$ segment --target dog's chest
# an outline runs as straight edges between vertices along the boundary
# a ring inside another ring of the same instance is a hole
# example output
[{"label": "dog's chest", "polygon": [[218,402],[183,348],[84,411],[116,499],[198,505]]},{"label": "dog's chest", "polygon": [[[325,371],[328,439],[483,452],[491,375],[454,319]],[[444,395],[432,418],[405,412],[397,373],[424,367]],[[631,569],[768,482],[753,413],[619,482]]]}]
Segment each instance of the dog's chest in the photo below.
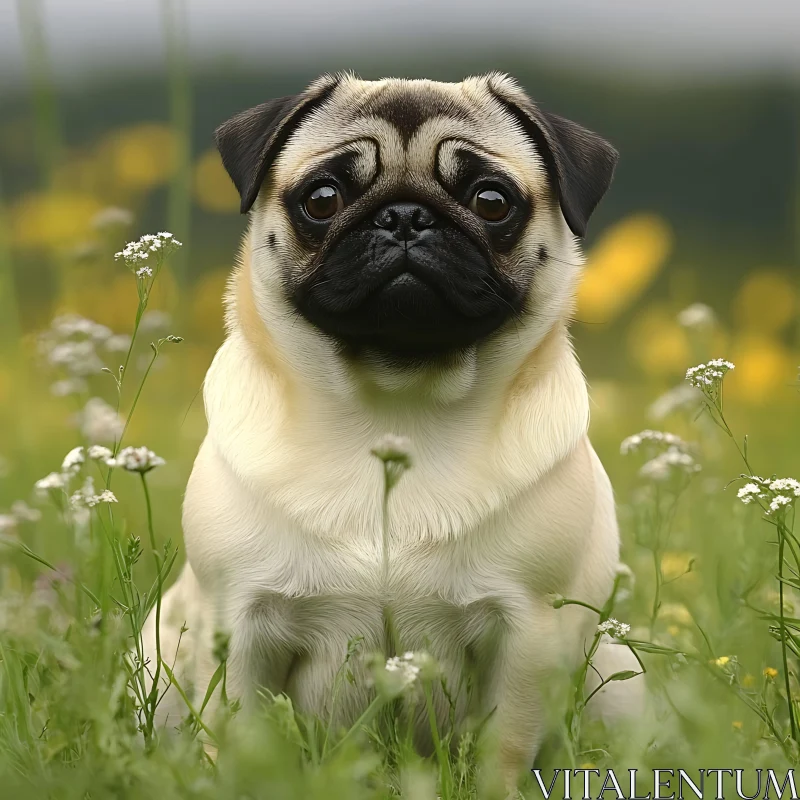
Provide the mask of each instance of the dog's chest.
[{"label": "dog's chest", "polygon": [[361,637],[372,647],[382,646],[385,634],[386,610],[390,611],[402,649],[434,649],[442,657],[493,636],[503,619],[519,605],[525,593],[489,546],[477,553],[473,542],[456,541],[390,546],[386,561],[379,541],[357,543],[317,542],[313,548],[293,537],[282,549],[280,557],[264,557],[258,565],[251,563],[238,600],[270,628],[272,634],[296,650],[339,649],[350,639]]}]

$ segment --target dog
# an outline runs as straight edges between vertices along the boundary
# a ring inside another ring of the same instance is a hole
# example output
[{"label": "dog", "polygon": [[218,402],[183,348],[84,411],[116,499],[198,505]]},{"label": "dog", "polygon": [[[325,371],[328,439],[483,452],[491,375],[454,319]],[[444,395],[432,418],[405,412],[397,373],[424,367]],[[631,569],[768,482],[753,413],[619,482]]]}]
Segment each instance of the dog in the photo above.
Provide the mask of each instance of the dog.
[{"label": "dog", "polygon": [[[222,160],[250,222],[227,296],[227,335],[206,376],[203,395],[209,428],[188,482],[182,518],[188,562],[163,601],[159,650],[180,681],[202,695],[215,668],[214,633],[229,633],[228,693],[252,707],[260,687],[290,696],[296,708],[349,725],[371,700],[368,680],[344,681],[333,708],[332,689],[351,640],[363,636],[362,649],[392,654],[383,609],[390,606],[397,640],[404,651],[424,650],[434,657],[450,688],[463,685],[468,664],[472,690],[454,700],[456,725],[486,717],[501,768],[511,784],[532,763],[554,717],[553,677],[576,669],[598,625],[597,615],[580,606],[553,607],[555,594],[601,607],[610,594],[618,567],[619,539],[611,484],[587,437],[590,400],[568,333],[582,261],[579,244],[591,215],[612,180],[618,154],[604,139],[573,122],[541,110],[510,77],[495,73],[454,83],[399,79],[367,81],[345,74],[322,77],[298,95],[273,100],[234,116],[215,132]],[[371,450],[384,433],[408,438],[412,464],[389,494],[384,518],[384,472]],[[639,707],[639,679],[610,685],[593,702],[603,714]],[[605,643],[593,662],[600,674],[638,667],[628,648]],[[187,710],[172,689],[160,707],[161,720],[178,722]],[[144,631],[146,656],[156,663],[155,617],[151,614]],[[381,572],[383,521],[388,539],[388,573]],[[447,702],[437,696],[435,713],[447,720]]]}]

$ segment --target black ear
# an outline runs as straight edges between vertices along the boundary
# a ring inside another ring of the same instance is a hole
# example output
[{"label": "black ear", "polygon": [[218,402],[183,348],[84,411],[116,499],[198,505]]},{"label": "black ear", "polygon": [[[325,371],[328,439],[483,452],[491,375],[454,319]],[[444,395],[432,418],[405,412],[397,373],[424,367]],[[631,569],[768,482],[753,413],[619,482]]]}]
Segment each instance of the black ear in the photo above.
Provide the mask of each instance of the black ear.
[{"label": "black ear", "polygon": [[541,110],[533,102],[514,82],[505,76],[490,76],[489,85],[494,95],[514,117],[534,142],[545,163],[549,178],[557,193],[562,212],[571,230],[576,236],[583,237],[591,214],[610,185],[619,154],[608,142],[598,135],[569,120]]},{"label": "black ear", "polygon": [[254,203],[266,175],[284,145],[304,117],[327,100],[339,82],[338,78],[326,76],[317,81],[301,94],[278,98],[239,113],[215,130],[215,139],[223,164],[241,196],[241,213],[247,213]]}]

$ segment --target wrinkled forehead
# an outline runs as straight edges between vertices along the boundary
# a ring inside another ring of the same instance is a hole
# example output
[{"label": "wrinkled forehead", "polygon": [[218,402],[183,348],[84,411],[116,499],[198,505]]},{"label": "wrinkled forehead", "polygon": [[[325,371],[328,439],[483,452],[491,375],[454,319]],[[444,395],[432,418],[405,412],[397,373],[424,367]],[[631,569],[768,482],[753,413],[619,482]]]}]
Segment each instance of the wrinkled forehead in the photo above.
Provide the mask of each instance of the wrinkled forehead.
[{"label": "wrinkled forehead", "polygon": [[436,171],[456,170],[460,154],[471,152],[498,166],[529,187],[534,187],[545,181],[544,165],[533,143],[482,82],[444,83],[416,80],[359,81],[352,79],[338,87],[328,102],[307,117],[292,136],[275,164],[274,173],[279,185],[283,185],[337,155],[349,154],[358,171],[400,176],[412,173],[431,176]]}]

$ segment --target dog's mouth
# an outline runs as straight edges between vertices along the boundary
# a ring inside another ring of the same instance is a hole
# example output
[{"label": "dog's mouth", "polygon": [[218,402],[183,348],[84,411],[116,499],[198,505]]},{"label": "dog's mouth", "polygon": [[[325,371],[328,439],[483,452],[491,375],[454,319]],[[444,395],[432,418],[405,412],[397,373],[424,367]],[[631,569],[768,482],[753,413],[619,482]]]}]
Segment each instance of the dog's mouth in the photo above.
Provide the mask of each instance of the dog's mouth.
[{"label": "dog's mouth", "polygon": [[366,348],[394,355],[418,357],[434,356],[465,348],[490,335],[522,310],[523,298],[519,291],[499,276],[490,260],[469,237],[450,224],[415,231],[412,236],[399,236],[394,232],[364,224],[348,232],[331,249],[310,277],[294,291],[293,300],[300,313],[320,330],[352,348]]}]

